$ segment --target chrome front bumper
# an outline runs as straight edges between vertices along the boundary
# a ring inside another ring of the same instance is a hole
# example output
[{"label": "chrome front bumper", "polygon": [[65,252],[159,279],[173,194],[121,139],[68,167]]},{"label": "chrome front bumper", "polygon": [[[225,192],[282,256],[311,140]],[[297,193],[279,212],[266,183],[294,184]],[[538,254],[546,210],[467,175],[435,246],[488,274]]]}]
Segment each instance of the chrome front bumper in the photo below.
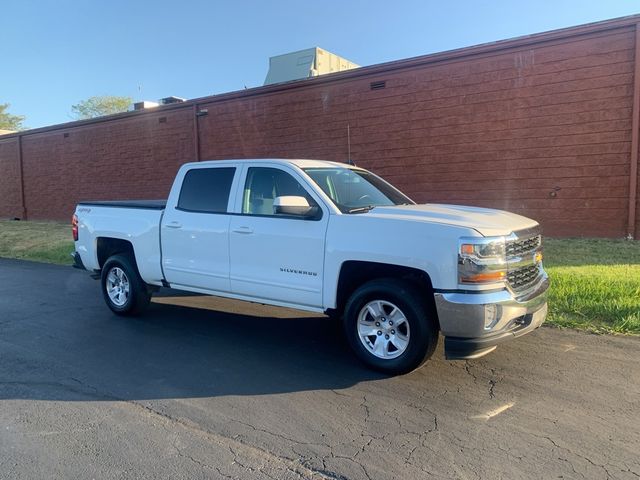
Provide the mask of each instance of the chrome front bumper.
[{"label": "chrome front bumper", "polygon": [[520,297],[515,296],[507,289],[489,293],[462,292],[439,292],[434,295],[441,331],[445,338],[445,354],[447,359],[466,359],[477,358],[493,351],[498,344],[526,334],[539,327],[545,320],[547,313],[547,292],[549,285],[549,279],[545,274],[534,290]]}]

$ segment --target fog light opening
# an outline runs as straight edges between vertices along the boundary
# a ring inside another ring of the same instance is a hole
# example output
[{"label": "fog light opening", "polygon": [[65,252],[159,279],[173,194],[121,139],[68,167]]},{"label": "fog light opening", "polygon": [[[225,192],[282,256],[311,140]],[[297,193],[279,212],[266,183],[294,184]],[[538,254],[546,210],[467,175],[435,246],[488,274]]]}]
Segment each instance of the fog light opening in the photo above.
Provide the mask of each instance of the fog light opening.
[{"label": "fog light opening", "polygon": [[499,305],[491,304],[484,304],[484,329],[489,330],[493,328],[497,322],[500,316],[500,312],[501,308]]}]

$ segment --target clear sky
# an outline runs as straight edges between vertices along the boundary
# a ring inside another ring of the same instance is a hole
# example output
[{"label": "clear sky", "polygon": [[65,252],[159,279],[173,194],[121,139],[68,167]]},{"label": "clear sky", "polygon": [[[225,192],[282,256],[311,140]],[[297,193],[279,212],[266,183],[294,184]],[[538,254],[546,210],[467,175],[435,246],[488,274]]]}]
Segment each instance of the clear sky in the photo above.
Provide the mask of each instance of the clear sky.
[{"label": "clear sky", "polygon": [[31,128],[70,121],[70,106],[93,95],[126,95],[138,100],[154,100],[171,95],[193,98],[263,85],[270,56],[315,46],[321,47],[364,66],[632,14],[640,12],[640,0],[526,1],[328,0],[315,1],[177,0],[5,0],[0,5],[0,103],[11,103],[10,113],[26,115],[26,125]]}]

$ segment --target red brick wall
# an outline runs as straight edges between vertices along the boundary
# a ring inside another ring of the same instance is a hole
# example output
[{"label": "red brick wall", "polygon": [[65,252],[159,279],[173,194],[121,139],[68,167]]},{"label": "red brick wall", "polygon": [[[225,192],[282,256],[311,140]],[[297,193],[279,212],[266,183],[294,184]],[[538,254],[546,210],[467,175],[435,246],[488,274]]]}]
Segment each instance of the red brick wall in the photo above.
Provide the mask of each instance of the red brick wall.
[{"label": "red brick wall", "polygon": [[18,140],[14,138],[2,140],[0,136],[0,218],[19,218],[23,217],[20,184],[20,180],[18,148]]},{"label": "red brick wall", "polygon": [[[398,67],[311,81],[300,85],[200,100],[197,108],[208,110],[208,115],[197,118],[200,159],[268,157],[347,159],[347,124],[351,133],[351,155],[357,164],[382,175],[419,202],[450,202],[500,208],[518,212],[539,220],[549,236],[624,236],[627,222],[633,86],[635,27],[631,25],[505,48],[489,49],[463,57],[412,63],[407,69]],[[122,119],[23,135],[23,156],[26,205],[29,218],[67,219],[77,201],[86,199],[150,198],[165,197],[178,165],[196,159],[193,105],[129,116]],[[10,165],[16,164],[14,153],[0,143],[0,192],[13,191]],[[0,196],[0,216],[14,208]],[[370,82],[386,81],[386,89],[370,90]]]},{"label": "red brick wall", "polygon": [[[194,159],[193,130],[193,120],[189,109],[146,115],[117,121],[94,124],[79,128],[63,129],[23,137],[23,158],[26,205],[29,219],[68,219],[73,212],[75,204],[82,200],[166,198],[174,175],[180,165]],[[163,123],[159,122],[160,117],[167,120]]]},{"label": "red brick wall", "polygon": [[[375,158],[370,166],[402,186],[419,201],[466,203],[515,211],[541,220],[547,233],[554,235],[618,236],[623,234],[626,222],[633,80],[633,31],[591,38],[575,40],[453,65],[445,65],[417,72],[405,88],[421,104],[418,110],[413,103],[404,114],[405,118],[390,122],[385,107],[377,112],[384,124],[367,128],[355,146]],[[382,145],[390,140],[395,144],[390,150]],[[367,138],[376,138],[376,142],[367,142]]]},{"label": "red brick wall", "polygon": [[637,190],[636,213],[636,220],[635,237],[636,239],[640,239],[640,168],[638,169],[637,184]]},{"label": "red brick wall", "polygon": [[[540,219],[548,234],[560,236],[623,236],[626,227],[634,56],[634,30],[626,29],[491,55],[476,59],[438,64],[406,71],[242,100],[204,104],[210,114],[200,121],[202,159],[273,156],[343,159],[347,158],[347,123],[350,127],[352,158],[359,164],[384,176],[419,202],[444,202],[469,204],[506,209]],[[368,84],[377,80],[386,80],[386,89],[371,91]]]}]

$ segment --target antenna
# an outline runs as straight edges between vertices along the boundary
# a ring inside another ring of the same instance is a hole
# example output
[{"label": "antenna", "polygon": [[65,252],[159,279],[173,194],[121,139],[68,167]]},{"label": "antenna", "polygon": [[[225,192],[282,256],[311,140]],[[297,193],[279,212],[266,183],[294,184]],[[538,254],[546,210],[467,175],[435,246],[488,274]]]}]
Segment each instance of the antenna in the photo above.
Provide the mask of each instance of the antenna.
[{"label": "antenna", "polygon": [[347,133],[348,153],[348,164],[354,166],[355,166],[355,164],[351,158],[351,152],[350,133],[350,125],[348,122],[347,127]]}]

